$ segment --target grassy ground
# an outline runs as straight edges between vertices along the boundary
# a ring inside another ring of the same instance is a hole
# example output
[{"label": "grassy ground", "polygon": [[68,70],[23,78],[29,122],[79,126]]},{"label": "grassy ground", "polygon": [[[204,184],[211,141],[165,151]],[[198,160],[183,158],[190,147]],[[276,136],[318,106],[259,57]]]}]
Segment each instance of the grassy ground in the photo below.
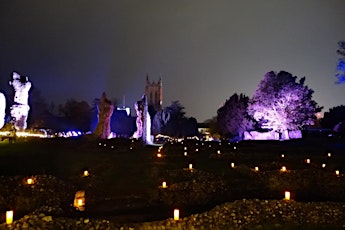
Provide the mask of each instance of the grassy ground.
[{"label": "grassy ground", "polygon": [[[345,182],[334,175],[335,170],[340,170],[341,175],[345,170],[345,158],[343,140],[333,139],[312,139],[282,142],[242,142],[235,144],[212,142],[202,143],[188,140],[183,143],[167,143],[161,151],[162,157],[157,157],[158,147],[144,146],[139,143],[120,139],[101,141],[92,141],[85,138],[79,139],[48,139],[44,140],[36,139],[29,140],[23,139],[11,144],[5,141],[0,142],[0,176],[24,176],[47,174],[52,175],[73,186],[76,190],[85,189],[91,194],[94,201],[94,215],[112,215],[118,211],[113,209],[119,201],[123,202],[127,199],[132,202],[144,203],[152,198],[163,180],[169,180],[168,184],[185,182],[189,178],[168,176],[167,171],[176,170],[187,168],[190,163],[198,170],[209,173],[224,180],[231,189],[221,200],[222,202],[236,200],[244,198],[273,199],[281,199],[284,187],[294,189],[293,198],[298,201],[330,201],[345,202],[345,196],[338,183],[338,179]],[[163,219],[167,208],[163,205],[156,209],[155,213],[160,212]],[[216,205],[218,200],[199,207],[201,211]],[[283,174],[278,171],[284,164],[289,170],[289,174]],[[81,174],[86,169],[90,171],[90,177],[82,179]],[[330,190],[334,189],[335,195],[327,191],[323,186],[324,181]],[[263,229],[287,229],[266,225]],[[138,215],[143,211],[139,206],[132,215]],[[198,211],[192,208],[184,214]],[[253,172],[255,166],[259,167],[259,172]],[[304,160],[308,158],[312,161],[309,165]],[[322,163],[326,163],[326,169],[321,168]],[[235,168],[230,167],[231,162],[235,163]],[[320,191],[314,191],[313,185]],[[317,229],[314,225],[309,229]],[[186,151],[188,156],[183,156]],[[331,158],[326,154],[331,153]]]}]

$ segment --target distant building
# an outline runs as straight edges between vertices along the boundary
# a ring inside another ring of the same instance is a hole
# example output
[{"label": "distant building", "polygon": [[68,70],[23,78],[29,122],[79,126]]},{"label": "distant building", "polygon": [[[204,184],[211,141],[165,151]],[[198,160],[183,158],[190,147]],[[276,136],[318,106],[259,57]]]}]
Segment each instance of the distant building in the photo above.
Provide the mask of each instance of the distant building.
[{"label": "distant building", "polygon": [[121,111],[126,111],[127,116],[130,116],[131,112],[129,107],[124,106],[122,107],[117,107],[116,110]]},{"label": "distant building", "polygon": [[162,86],[162,81],[161,76],[156,84],[153,80],[152,84],[149,80],[149,78],[147,74],[145,90],[145,94],[147,98],[148,104],[148,106],[153,108],[156,111],[158,111],[162,109],[162,101],[163,97]]}]

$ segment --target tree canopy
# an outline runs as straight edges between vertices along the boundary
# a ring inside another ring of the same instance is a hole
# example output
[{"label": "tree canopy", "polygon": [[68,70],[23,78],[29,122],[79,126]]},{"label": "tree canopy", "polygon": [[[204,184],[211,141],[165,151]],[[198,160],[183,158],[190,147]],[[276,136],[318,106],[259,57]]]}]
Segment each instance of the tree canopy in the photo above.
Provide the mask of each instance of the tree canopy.
[{"label": "tree canopy", "polygon": [[243,132],[247,130],[252,128],[253,123],[249,117],[247,112],[247,108],[249,99],[249,97],[242,94],[239,95],[235,93],[224,103],[224,105],[219,108],[217,112],[217,123],[220,131],[222,135],[229,136],[242,136]]},{"label": "tree canopy", "polygon": [[296,83],[297,77],[287,72],[281,70],[278,74],[272,70],[266,74],[263,80],[259,83],[258,87],[248,105],[248,113],[260,124],[261,128],[265,128],[274,130],[280,132],[284,130],[296,130],[300,129],[304,126],[313,124],[315,119],[315,114],[322,110],[312,98],[313,90],[304,85],[305,77],[302,78]]},{"label": "tree canopy", "polygon": [[158,111],[155,115],[153,119],[152,126],[152,133],[155,135],[160,133],[161,134],[177,137],[186,136],[192,136],[197,135],[197,122],[195,118],[189,118],[185,117],[184,107],[180,103],[179,101],[173,101],[170,106],[167,107],[162,110]]},{"label": "tree canopy", "polygon": [[[321,121],[322,127],[327,128],[334,129],[336,125],[340,123],[344,123],[345,125],[345,107],[344,105],[340,105],[340,106],[333,107],[329,109],[329,111],[324,113],[324,116]],[[344,132],[344,130],[341,131]]]}]

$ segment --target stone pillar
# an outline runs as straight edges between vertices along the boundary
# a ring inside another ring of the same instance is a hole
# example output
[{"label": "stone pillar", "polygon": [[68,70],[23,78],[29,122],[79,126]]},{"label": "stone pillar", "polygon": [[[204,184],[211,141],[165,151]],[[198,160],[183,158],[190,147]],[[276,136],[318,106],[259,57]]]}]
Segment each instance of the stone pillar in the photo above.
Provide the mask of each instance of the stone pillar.
[{"label": "stone pillar", "polygon": [[25,130],[27,127],[27,119],[30,108],[28,104],[29,91],[31,88],[31,82],[29,82],[28,77],[22,76],[15,72],[13,72],[12,80],[9,83],[13,88],[15,92],[14,99],[14,103],[11,107],[10,109],[11,117],[14,123],[15,128],[18,130]]},{"label": "stone pillar", "polygon": [[113,113],[114,107],[112,103],[107,98],[105,93],[103,93],[100,101],[98,104],[98,123],[94,132],[94,134],[97,138],[104,139],[108,139],[111,133],[110,124],[110,120]]},{"label": "stone pillar", "polygon": [[4,126],[6,113],[6,99],[3,93],[0,92],[0,129]]}]

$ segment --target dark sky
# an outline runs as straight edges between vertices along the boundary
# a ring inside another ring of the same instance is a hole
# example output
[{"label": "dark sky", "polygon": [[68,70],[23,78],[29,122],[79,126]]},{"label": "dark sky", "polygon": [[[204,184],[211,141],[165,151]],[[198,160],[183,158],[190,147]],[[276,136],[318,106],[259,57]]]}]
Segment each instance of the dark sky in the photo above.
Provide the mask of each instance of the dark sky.
[{"label": "dark sky", "polygon": [[109,98],[118,98],[121,102],[124,94],[126,98],[126,105],[132,107],[135,101],[140,99],[144,91],[146,73],[153,80],[157,81],[162,75],[163,83],[163,105],[168,106],[171,101],[179,100],[185,108],[186,115],[195,117],[200,122],[215,116],[218,108],[234,93],[243,93],[251,97],[266,72],[285,70],[299,77],[306,76],[306,84],[315,91],[313,99],[327,111],[330,107],[345,104],[345,85],[335,85],[335,70],[336,62],[339,57],[336,53],[337,42],[345,38],[345,0],[223,0],[176,0],[172,1],[156,0],[48,0],[1,0],[0,5],[0,90],[10,93],[11,89],[8,83],[12,72],[16,71],[29,77],[34,87],[40,90],[48,102],[53,101],[60,103],[69,98],[91,102],[105,91]]}]

